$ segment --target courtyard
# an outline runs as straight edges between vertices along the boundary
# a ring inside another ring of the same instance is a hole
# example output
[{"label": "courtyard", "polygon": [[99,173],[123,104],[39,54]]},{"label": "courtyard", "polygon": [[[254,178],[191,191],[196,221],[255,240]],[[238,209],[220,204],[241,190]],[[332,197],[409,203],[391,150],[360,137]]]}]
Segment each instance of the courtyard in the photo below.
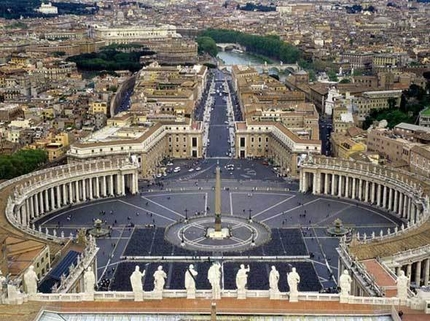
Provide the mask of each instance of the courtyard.
[{"label": "courtyard", "polygon": [[[151,182],[141,182],[139,194],[74,205],[63,211],[52,213],[35,223],[43,229],[55,229],[57,234],[74,235],[82,228],[91,229],[96,219],[100,219],[110,230],[109,235],[96,239],[99,250],[97,259],[98,265],[97,276],[101,290],[130,290],[129,276],[136,265],[147,271],[144,281],[144,290],[152,290],[153,284],[152,274],[160,264],[167,273],[166,288],[183,289],[183,275],[188,265],[193,264],[199,273],[196,282],[198,289],[206,289],[210,287],[206,277],[209,266],[215,259],[221,263],[223,272],[222,287],[226,290],[235,290],[235,276],[240,264],[250,265],[248,289],[263,290],[268,288],[268,275],[273,264],[281,274],[279,287],[281,291],[287,291],[286,274],[295,266],[302,279],[300,291],[330,291],[337,286],[337,247],[339,239],[326,234],[326,228],[332,225],[335,219],[339,218],[347,228],[369,236],[374,232],[378,235],[401,224],[401,220],[375,207],[348,200],[299,193],[297,181],[278,177],[275,170],[260,160],[209,159],[199,163],[184,160],[176,162],[171,167],[182,167],[181,171]],[[222,217],[226,222],[230,216],[261,223],[269,229],[270,237],[261,244],[247,248],[230,248],[212,243],[200,250],[166,240],[166,229],[173,224],[196,218],[214,218],[214,171],[218,161],[222,169]],[[234,170],[228,170],[230,164],[234,164]]]}]

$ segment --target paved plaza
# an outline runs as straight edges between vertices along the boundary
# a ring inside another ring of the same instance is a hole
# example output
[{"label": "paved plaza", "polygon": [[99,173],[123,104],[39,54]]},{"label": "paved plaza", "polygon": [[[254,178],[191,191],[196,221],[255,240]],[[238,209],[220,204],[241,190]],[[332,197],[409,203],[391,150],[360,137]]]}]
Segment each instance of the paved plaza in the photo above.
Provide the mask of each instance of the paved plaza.
[{"label": "paved plaza", "polygon": [[[346,227],[370,235],[373,231],[378,235],[382,229],[385,235],[388,228],[392,229],[402,221],[376,208],[341,199],[316,196],[298,192],[297,182],[279,178],[269,166],[263,166],[262,161],[234,160],[235,170],[229,171],[224,167],[233,161],[223,159],[219,161],[222,168],[222,217],[240,217],[246,220],[251,216],[253,221],[257,221],[267,226],[271,232],[271,240],[248,251],[227,251],[221,247],[198,251],[169,243],[164,237],[166,227],[187,218],[200,217],[214,218],[214,172],[216,161],[210,160],[197,164],[187,161],[175,162],[174,167],[181,166],[182,171],[155,182],[141,182],[139,195],[108,199],[73,206],[66,210],[52,214],[35,223],[43,228],[56,229],[57,233],[74,234],[81,228],[92,228],[94,219],[100,219],[111,228],[110,236],[100,238],[96,241],[100,248],[98,259],[98,280],[112,280],[110,288],[127,290],[130,286],[117,281],[128,277],[136,263],[149,270],[144,285],[145,289],[150,289],[152,285],[150,270],[162,264],[169,276],[165,288],[181,288],[181,280],[187,264],[194,263],[201,272],[202,281],[196,285],[205,289],[207,285],[205,279],[211,256],[222,257],[225,289],[234,289],[233,279],[242,260],[251,265],[250,280],[249,289],[256,285],[258,290],[268,283],[267,278],[271,265],[275,265],[282,275],[295,265],[304,280],[307,274],[314,274],[319,283],[307,290],[335,287],[337,275],[337,252],[338,238],[327,235],[326,230],[336,218],[340,218]],[[200,166],[200,171],[188,172],[187,167]],[[307,256],[305,260],[296,260],[292,256]],[[247,256],[250,260],[243,260],[242,256]],[[299,249],[296,253],[288,248]],[[241,255],[240,261],[233,258]]]}]

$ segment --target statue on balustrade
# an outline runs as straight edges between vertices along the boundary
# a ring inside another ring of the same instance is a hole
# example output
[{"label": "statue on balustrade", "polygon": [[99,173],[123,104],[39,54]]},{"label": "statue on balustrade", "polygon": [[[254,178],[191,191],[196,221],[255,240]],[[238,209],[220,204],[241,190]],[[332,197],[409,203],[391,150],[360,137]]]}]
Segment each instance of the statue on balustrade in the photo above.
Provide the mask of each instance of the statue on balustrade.
[{"label": "statue on balustrade", "polygon": [[277,271],[275,266],[272,266],[271,269],[269,276],[269,283],[270,291],[277,292],[279,292],[278,284],[280,275],[279,276],[279,272]]},{"label": "statue on balustrade", "polygon": [[96,285],[95,279],[95,275],[91,267],[88,267],[85,273],[84,274],[84,292],[88,294],[94,294],[95,290],[95,283]]},{"label": "statue on balustrade", "polygon": [[34,272],[34,267],[32,264],[24,275],[24,283],[26,291],[25,292],[30,295],[33,295],[37,293],[37,283],[39,280],[37,275],[35,271]]},{"label": "statue on balustrade", "polygon": [[0,304],[2,304],[5,296],[7,284],[6,279],[6,277],[4,277],[1,270],[0,271]]},{"label": "statue on balustrade", "polygon": [[212,289],[212,299],[213,299],[217,300],[221,298],[221,289],[220,285],[221,275],[221,266],[218,262],[214,262],[208,271],[208,275],[207,277],[211,285]]},{"label": "statue on balustrade", "polygon": [[300,277],[298,273],[297,274],[296,269],[297,268],[293,267],[291,273],[290,271],[287,275],[287,280],[290,290],[290,294],[294,294],[297,295],[298,293],[298,285],[300,282]]},{"label": "statue on balustrade", "polygon": [[351,286],[352,280],[349,274],[348,270],[344,270],[342,275],[341,275],[339,279],[339,283],[341,290],[341,294],[342,296],[346,296],[350,295],[351,290]]},{"label": "statue on balustrade", "polygon": [[397,297],[401,300],[405,300],[408,298],[409,278],[406,276],[404,271],[402,270],[400,270],[399,274],[396,281],[397,285]]},{"label": "statue on balustrade", "polygon": [[157,270],[154,274],[154,291],[162,291],[164,287],[165,283],[165,280],[167,277],[166,273],[163,271],[163,267],[161,266],[159,266]]},{"label": "statue on balustrade", "polygon": [[185,273],[185,289],[187,290],[191,290],[191,291],[196,289],[196,282],[195,277],[197,276],[198,272],[196,271],[195,270],[193,265],[191,264]]},{"label": "statue on balustrade", "polygon": [[249,271],[250,273],[250,269],[249,264],[246,269],[244,264],[241,264],[236,276],[236,282],[237,290],[240,291],[244,291],[246,288],[248,276]]},{"label": "statue on balustrade", "polygon": [[145,270],[142,271],[144,272],[140,272],[140,267],[136,265],[135,270],[131,275],[130,278],[130,282],[132,287],[132,291],[135,293],[137,293],[143,291],[143,284],[142,279],[145,275]]}]

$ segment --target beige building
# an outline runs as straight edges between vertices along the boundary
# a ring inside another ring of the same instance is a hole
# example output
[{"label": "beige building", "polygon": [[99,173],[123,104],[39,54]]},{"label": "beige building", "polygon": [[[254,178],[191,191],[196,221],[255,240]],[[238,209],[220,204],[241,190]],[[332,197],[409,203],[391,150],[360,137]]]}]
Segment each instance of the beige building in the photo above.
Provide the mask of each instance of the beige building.
[{"label": "beige building", "polygon": [[341,133],[332,133],[330,140],[332,144],[332,156],[341,158],[346,159],[350,159],[355,154],[360,154],[365,152],[367,148],[363,136],[353,137],[349,135]]},{"label": "beige building", "polygon": [[91,114],[95,114],[100,113],[107,115],[108,109],[107,102],[103,101],[94,101],[89,103],[89,111],[87,111]]},{"label": "beige building", "polygon": [[370,91],[364,92],[360,97],[354,97],[353,102],[360,118],[364,119],[373,109],[377,109],[377,110],[390,108],[390,104],[394,104],[392,106],[396,108],[400,106],[402,91],[400,90],[387,90],[385,91]]},{"label": "beige building", "polygon": [[418,145],[410,148],[410,170],[415,173],[422,175],[426,177],[430,177],[430,145]]},{"label": "beige building", "polygon": [[50,249],[48,245],[43,242],[30,239],[25,239],[15,235],[6,237],[3,241],[2,244],[6,258],[10,263],[8,266],[8,271],[12,277],[20,275],[22,271],[26,271],[30,265],[34,265],[34,270],[40,280],[50,269]]},{"label": "beige building", "polygon": [[107,45],[117,43],[124,44],[144,41],[163,40],[170,38],[179,38],[180,36],[176,31],[176,27],[172,25],[152,26],[136,26],[114,27],[96,26],[92,26],[92,32],[97,39],[101,39],[105,40]]},{"label": "beige building", "polygon": [[131,98],[131,109],[147,114],[183,116],[191,116],[197,103],[201,98],[206,83],[207,73],[207,67],[199,65],[181,67],[177,66],[172,67],[160,66],[156,62],[142,69],[137,76],[133,95]]},{"label": "beige building", "polygon": [[235,153],[238,158],[268,158],[274,161],[275,165],[279,167],[279,174],[297,177],[301,160],[305,155],[312,154],[321,154],[321,141],[317,139],[301,136],[296,132],[289,129],[279,122],[256,122],[248,121],[246,122],[236,122],[235,127],[236,132],[235,141]]},{"label": "beige building", "polygon": [[202,158],[202,145],[203,129],[201,123],[193,121],[189,118],[170,117],[154,119],[143,113],[133,112],[124,112],[110,119],[107,126],[84,139],[72,145],[67,155],[69,163],[80,162],[92,159],[122,159],[134,156],[139,165],[141,177],[151,178],[159,172],[157,167],[164,158]]},{"label": "beige building", "polygon": [[378,152],[385,157],[388,165],[396,167],[399,166],[408,166],[410,159],[410,152],[411,148],[417,144],[405,139],[398,135],[396,135],[390,130],[383,128],[376,128],[369,131],[367,141],[367,147],[369,151],[374,151]]}]

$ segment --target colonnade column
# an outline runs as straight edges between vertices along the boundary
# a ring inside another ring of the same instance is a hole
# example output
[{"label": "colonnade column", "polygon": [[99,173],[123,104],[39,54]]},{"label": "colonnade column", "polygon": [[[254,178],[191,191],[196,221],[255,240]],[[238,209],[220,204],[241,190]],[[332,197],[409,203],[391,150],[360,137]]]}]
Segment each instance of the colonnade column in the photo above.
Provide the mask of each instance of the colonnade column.
[{"label": "colonnade column", "polygon": [[398,196],[399,192],[396,190],[394,190],[394,196],[393,211],[397,213],[398,213],[399,204],[398,201]]},{"label": "colonnade column", "polygon": [[19,221],[21,225],[27,226],[27,214],[25,204],[24,204],[22,205],[21,205],[20,209],[19,213],[20,211],[20,217]]},{"label": "colonnade column", "polygon": [[339,197],[342,196],[342,177],[340,174],[338,177],[338,195]]},{"label": "colonnade column", "polygon": [[102,196],[105,197],[108,195],[107,192],[107,183],[106,176],[102,176]]},{"label": "colonnade column", "polygon": [[377,184],[377,206],[381,206],[381,184]]},{"label": "colonnade column", "polygon": [[92,200],[94,195],[93,192],[93,179],[91,176],[89,179],[89,199]]},{"label": "colonnade column", "polygon": [[35,217],[38,217],[40,213],[39,204],[39,199],[38,195],[40,194],[36,194],[32,196],[34,197],[34,203]]},{"label": "colonnade column", "polygon": [[[307,178],[308,174],[306,171],[303,171],[303,181],[301,191],[302,192],[304,193],[307,192],[308,186],[308,182]],[[117,175],[117,194],[120,194],[119,183],[119,175]]]},{"label": "colonnade column", "polygon": [[45,212],[49,212],[50,210],[49,197],[48,193],[49,189],[47,189],[43,191],[44,196],[45,200],[44,206],[45,208]]},{"label": "colonnade column", "polygon": [[406,212],[406,216],[407,220],[410,220],[411,216],[411,198],[407,197],[407,203]]},{"label": "colonnade column", "polygon": [[369,183],[373,185],[371,186],[370,191],[370,201],[373,205],[375,202],[375,188],[376,190],[375,182],[373,182]]},{"label": "colonnade column", "polygon": [[[325,177],[324,182],[324,192],[322,193],[327,194],[328,194],[329,182],[329,175],[331,174],[325,173],[324,176],[325,174],[324,179]],[[135,174],[133,174],[133,180],[134,182],[134,178]]]},{"label": "colonnade column", "polygon": [[359,182],[358,197],[360,201],[363,201],[363,181],[360,177],[359,180]]},{"label": "colonnade column", "polygon": [[411,281],[411,273],[412,265],[411,263],[407,265],[407,270],[406,275]]},{"label": "colonnade column", "polygon": [[356,179],[354,176],[352,179],[352,199],[356,199]]},{"label": "colonnade column", "polygon": [[80,191],[79,183],[79,180],[77,180],[75,181],[76,197],[76,201],[78,204],[81,200]]},{"label": "colonnade column", "polygon": [[383,193],[382,206],[383,208],[387,208],[387,191],[388,187],[387,186],[383,186]]},{"label": "colonnade column", "polygon": [[100,190],[99,181],[99,177],[97,177],[99,176],[95,177],[95,194],[96,198],[99,198],[100,196]]},{"label": "colonnade column", "polygon": [[368,203],[366,202],[368,202],[368,197],[369,185],[369,181],[366,180],[365,183],[365,187],[364,192],[365,190],[364,198],[364,202]]},{"label": "colonnade column", "polygon": [[424,286],[428,286],[429,284],[430,265],[430,260],[428,257],[424,262]]},{"label": "colonnade column", "polygon": [[61,191],[61,187],[62,186],[58,185],[56,187],[57,200],[56,202],[57,204],[57,208],[60,208],[61,207],[63,202],[62,199]]},{"label": "colonnade column", "polygon": [[347,175],[345,178],[346,183],[345,181],[345,192],[344,194],[346,198],[349,198],[349,181],[350,179]]},{"label": "colonnade column", "polygon": [[125,195],[125,178],[123,174],[120,175],[121,183],[121,191],[122,191],[121,195]]},{"label": "colonnade column", "polygon": [[404,210],[403,212],[404,204],[404,194],[400,192],[399,193],[399,207],[398,212],[400,217],[404,217],[403,216]]},{"label": "colonnade column", "polygon": [[82,181],[82,187],[83,201],[86,201],[87,199],[86,183],[87,179],[85,177]]},{"label": "colonnade column", "polygon": [[416,263],[415,278],[415,282],[417,287],[420,287],[421,275],[421,261],[417,261]]},{"label": "colonnade column", "polygon": [[114,196],[114,190],[113,175],[109,175],[109,185],[110,189],[109,194],[110,192],[110,196]]},{"label": "colonnade column", "polygon": [[41,215],[45,212],[44,205],[43,193],[41,192],[38,193],[39,197],[40,213]]},{"label": "colonnade column", "polygon": [[51,201],[51,210],[54,210],[56,207],[56,199],[58,198],[55,198],[54,187],[52,187],[51,189],[50,187]]},{"label": "colonnade column", "polygon": [[388,210],[392,211],[394,206],[393,205],[393,189],[391,188],[389,188],[388,204]]},{"label": "colonnade column", "polygon": [[32,195],[29,197],[30,215],[30,216],[32,220],[35,216],[35,212],[34,199],[33,201],[34,195]]},{"label": "colonnade column", "polygon": [[336,175],[334,174],[330,174],[332,175],[331,188],[331,195],[333,195],[334,197],[335,193],[336,179]]},{"label": "colonnade column", "polygon": [[72,204],[73,202],[73,193],[72,182],[69,182],[68,185],[69,189],[68,193],[69,191],[69,204]]}]

